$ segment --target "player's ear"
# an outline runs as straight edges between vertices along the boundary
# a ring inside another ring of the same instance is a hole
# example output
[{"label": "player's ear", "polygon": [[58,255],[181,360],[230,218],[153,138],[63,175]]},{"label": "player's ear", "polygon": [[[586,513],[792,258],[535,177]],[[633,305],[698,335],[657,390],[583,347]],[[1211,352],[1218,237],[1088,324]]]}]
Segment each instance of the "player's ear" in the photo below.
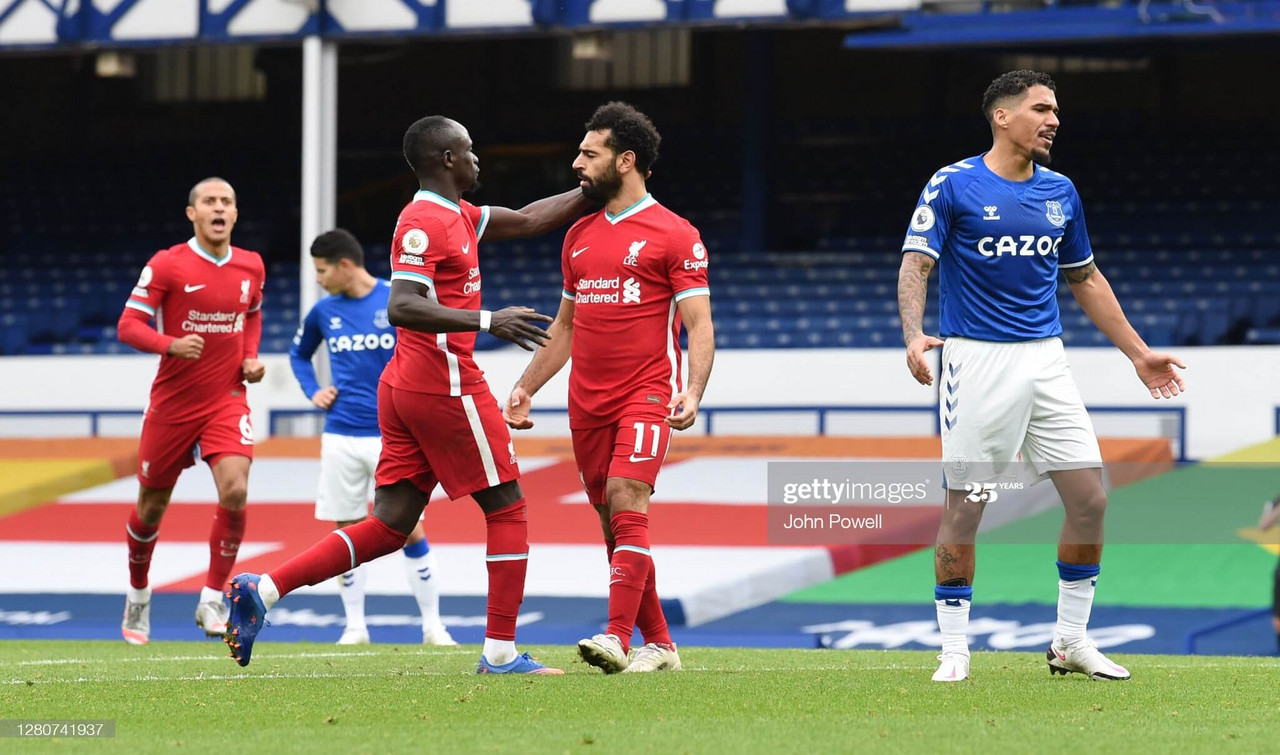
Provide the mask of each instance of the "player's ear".
[{"label": "player's ear", "polygon": [[617,165],[617,169],[619,173],[623,173],[627,171],[635,169],[636,161],[636,156],[634,151],[628,150],[623,152],[618,156]]},{"label": "player's ear", "polygon": [[185,213],[188,220],[192,222],[196,219],[196,211],[194,207],[188,205],[185,210]]}]

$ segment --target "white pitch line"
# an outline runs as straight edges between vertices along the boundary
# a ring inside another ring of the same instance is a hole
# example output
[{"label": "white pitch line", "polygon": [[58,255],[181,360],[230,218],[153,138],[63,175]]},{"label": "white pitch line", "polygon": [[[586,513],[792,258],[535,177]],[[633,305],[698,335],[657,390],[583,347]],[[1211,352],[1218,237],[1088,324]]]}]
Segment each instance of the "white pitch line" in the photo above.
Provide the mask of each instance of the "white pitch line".
[{"label": "white pitch line", "polygon": [[[35,666],[99,663],[118,663],[151,662],[218,660],[227,659],[226,655],[214,656],[183,656],[122,658],[108,659],[104,658],[92,659],[52,659],[32,661],[23,661],[15,663],[0,661],[0,665]],[[269,660],[290,659],[385,656],[390,657],[435,656],[443,656],[474,653],[470,650],[441,650],[437,651],[414,651],[400,652],[390,651],[380,652],[370,651],[343,653],[339,652],[286,654],[269,656]]]}]

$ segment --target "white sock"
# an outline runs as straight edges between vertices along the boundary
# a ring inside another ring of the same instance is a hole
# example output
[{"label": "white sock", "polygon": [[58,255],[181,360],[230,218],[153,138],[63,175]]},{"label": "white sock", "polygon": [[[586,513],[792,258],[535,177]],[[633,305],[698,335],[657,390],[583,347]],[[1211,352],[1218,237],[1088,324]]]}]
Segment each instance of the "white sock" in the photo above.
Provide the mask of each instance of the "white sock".
[{"label": "white sock", "polygon": [[482,654],[491,665],[503,665],[514,660],[518,654],[514,641],[498,640],[485,637]]},{"label": "white sock", "polygon": [[219,603],[223,601],[224,593],[206,586],[202,588],[199,600],[200,603],[211,602]]},{"label": "white sock", "polygon": [[969,652],[967,641],[967,630],[971,601],[960,598],[958,606],[950,605],[944,600],[935,600],[937,619],[942,638],[942,653],[958,653],[968,656]]},{"label": "white sock", "polygon": [[365,599],[367,576],[367,571],[363,564],[354,569],[338,576],[339,591],[346,615],[346,628],[362,628],[366,627],[365,610]]},{"label": "white sock", "polygon": [[440,625],[440,582],[436,577],[436,556],[428,551],[415,559],[405,553],[404,562],[404,577],[409,580],[409,590],[413,592],[413,599],[418,601],[418,609],[422,614],[422,626],[424,630]]},{"label": "white sock", "polygon": [[1059,580],[1059,596],[1055,634],[1061,646],[1069,646],[1085,640],[1088,621],[1090,616],[1092,603],[1095,591],[1096,576],[1072,581]]},{"label": "white sock", "polygon": [[137,603],[146,603],[150,601],[151,595],[151,590],[150,586],[139,589],[134,588],[130,586],[127,590],[127,598],[130,602]]},{"label": "white sock", "polygon": [[269,610],[277,603],[281,596],[274,582],[268,574],[262,574],[259,580],[258,590],[259,596],[263,603],[266,610]]}]

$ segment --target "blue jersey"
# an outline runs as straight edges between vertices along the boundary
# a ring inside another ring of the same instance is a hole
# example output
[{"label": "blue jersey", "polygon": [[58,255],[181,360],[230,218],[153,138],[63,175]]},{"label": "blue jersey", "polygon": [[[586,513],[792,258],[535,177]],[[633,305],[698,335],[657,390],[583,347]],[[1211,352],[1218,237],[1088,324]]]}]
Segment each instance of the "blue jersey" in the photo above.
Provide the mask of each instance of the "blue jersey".
[{"label": "blue jersey", "polygon": [[292,369],[308,400],[320,389],[311,359],[321,342],[327,344],[334,387],[338,388],[338,395],[326,417],[325,432],[351,436],[379,436],[377,412],[377,389],[381,374],[393,354],[396,342],[395,330],[388,321],[387,310],[390,282],[379,279],[370,293],[359,299],[341,295],[333,295],[318,301],[305,318],[295,337],[290,354]]},{"label": "blue jersey", "polygon": [[994,174],[979,155],[943,168],[934,175],[920,195],[902,251],[926,254],[938,261],[940,288],[940,337],[957,336],[987,341],[1014,342],[1058,336],[1062,333],[1057,302],[1058,270],[1088,265],[1093,259],[1080,198],[1072,182],[1063,175],[1037,165],[1029,181],[1011,181]]}]

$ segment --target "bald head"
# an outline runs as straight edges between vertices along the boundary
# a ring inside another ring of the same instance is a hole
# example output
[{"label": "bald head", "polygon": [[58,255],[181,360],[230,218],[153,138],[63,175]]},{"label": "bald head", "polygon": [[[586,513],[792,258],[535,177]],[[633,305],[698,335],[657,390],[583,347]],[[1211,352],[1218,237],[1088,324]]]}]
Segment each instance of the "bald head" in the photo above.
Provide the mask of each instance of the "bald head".
[{"label": "bald head", "polygon": [[209,177],[203,179],[195,184],[189,191],[188,206],[195,207],[199,198],[204,191],[213,186],[224,187],[230,194],[234,202],[235,194],[233,187],[224,179],[217,177]]}]

